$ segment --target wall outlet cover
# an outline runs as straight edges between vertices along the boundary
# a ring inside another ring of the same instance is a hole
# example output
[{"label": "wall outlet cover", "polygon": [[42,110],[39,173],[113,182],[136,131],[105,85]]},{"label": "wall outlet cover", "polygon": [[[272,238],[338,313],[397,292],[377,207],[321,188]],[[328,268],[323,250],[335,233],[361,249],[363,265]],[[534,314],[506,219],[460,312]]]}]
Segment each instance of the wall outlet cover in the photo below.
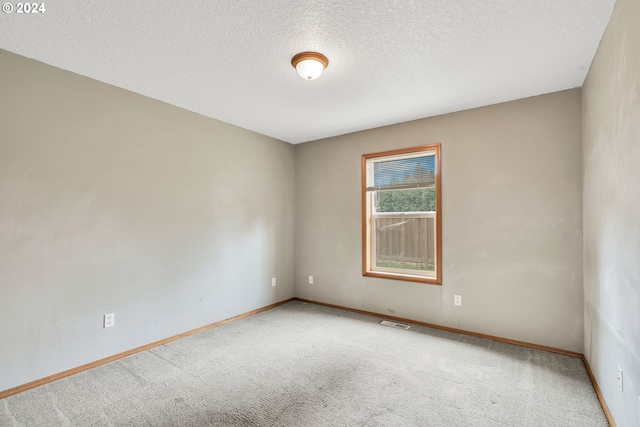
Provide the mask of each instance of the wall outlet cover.
[{"label": "wall outlet cover", "polygon": [[115,323],[115,314],[113,313],[109,313],[111,314],[106,314],[104,315],[103,328],[106,328],[113,327]]},{"label": "wall outlet cover", "polygon": [[313,284],[313,276],[309,275],[311,276],[308,276],[308,282],[309,284]]}]

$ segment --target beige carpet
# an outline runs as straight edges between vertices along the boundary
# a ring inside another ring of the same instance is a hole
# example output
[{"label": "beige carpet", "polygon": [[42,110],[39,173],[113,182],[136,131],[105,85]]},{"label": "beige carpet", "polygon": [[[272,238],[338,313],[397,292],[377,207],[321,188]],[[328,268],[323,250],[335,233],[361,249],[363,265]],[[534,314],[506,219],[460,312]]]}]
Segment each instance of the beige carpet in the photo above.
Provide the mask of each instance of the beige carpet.
[{"label": "beige carpet", "polygon": [[607,426],[606,419],[580,359],[417,326],[404,330],[379,325],[380,318],[348,312],[296,301],[120,360],[0,401],[0,426],[394,426]]}]

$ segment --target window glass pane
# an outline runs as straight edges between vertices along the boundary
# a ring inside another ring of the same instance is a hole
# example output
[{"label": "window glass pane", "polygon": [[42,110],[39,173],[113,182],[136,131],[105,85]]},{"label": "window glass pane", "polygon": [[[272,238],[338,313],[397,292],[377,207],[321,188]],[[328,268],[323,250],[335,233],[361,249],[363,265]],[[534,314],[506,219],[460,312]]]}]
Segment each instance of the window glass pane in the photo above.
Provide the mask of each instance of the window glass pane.
[{"label": "window glass pane", "polygon": [[374,239],[375,253],[375,269],[406,269],[418,274],[435,271],[435,217],[426,215],[411,218],[407,218],[402,215],[386,215],[377,217],[373,220],[375,233]]}]

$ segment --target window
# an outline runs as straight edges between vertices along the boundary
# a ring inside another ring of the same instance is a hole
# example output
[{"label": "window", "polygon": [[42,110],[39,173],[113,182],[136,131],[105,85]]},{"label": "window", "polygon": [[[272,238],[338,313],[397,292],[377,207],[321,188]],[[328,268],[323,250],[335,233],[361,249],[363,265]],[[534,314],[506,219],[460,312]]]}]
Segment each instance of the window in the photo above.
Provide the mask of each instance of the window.
[{"label": "window", "polygon": [[441,284],[442,268],[441,221],[440,144],[362,155],[362,189],[363,275],[377,277],[437,284]]}]

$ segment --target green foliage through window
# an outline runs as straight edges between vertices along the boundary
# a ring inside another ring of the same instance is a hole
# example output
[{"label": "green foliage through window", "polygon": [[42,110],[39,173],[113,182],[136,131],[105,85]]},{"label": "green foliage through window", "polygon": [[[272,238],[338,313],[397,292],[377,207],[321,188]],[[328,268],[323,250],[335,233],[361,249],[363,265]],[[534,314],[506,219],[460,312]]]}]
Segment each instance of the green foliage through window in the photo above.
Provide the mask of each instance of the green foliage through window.
[{"label": "green foliage through window", "polygon": [[436,210],[436,192],[435,188],[424,188],[420,189],[388,191],[376,192],[376,212],[431,212]]},{"label": "green foliage through window", "polygon": [[[387,165],[380,169],[387,172],[387,178],[391,177],[386,186],[392,187],[397,186],[399,187],[411,185],[415,185],[423,188],[411,189],[400,189],[384,191],[378,191],[376,194],[376,212],[430,212],[436,210],[436,191],[432,184],[435,183],[435,176],[432,168],[427,169],[424,164],[425,159],[433,163],[433,156],[420,158],[386,162],[376,164],[376,166]],[[396,170],[395,174],[388,173]],[[398,174],[401,170],[403,175]]]}]

